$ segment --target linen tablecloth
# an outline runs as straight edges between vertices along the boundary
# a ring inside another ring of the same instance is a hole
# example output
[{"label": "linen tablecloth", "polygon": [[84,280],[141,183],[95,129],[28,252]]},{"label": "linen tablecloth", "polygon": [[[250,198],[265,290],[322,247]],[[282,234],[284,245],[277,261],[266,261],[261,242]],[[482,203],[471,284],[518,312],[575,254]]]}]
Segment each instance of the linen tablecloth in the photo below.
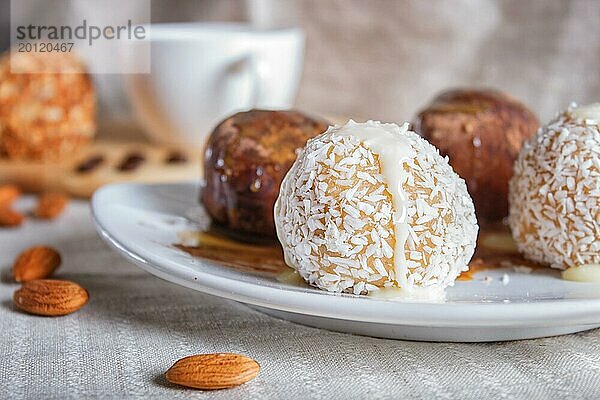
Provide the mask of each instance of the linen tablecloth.
[{"label": "linen tablecloth", "polygon": [[[107,247],[94,231],[88,203],[75,200],[57,222],[27,221],[23,228],[0,231],[0,399],[163,398],[252,399],[372,399],[405,398],[477,399],[492,398],[541,398],[600,399],[600,329],[567,336],[522,341],[485,344],[430,343],[376,339],[326,331],[271,318],[238,303],[199,293],[161,280],[135,267]],[[22,250],[35,244],[48,244],[60,250],[64,262],[55,276],[77,282],[90,291],[90,301],[83,309],[69,316],[54,318],[37,317],[18,312],[10,300],[18,285],[11,282],[9,272],[13,259]],[[211,392],[196,391],[174,386],[165,381],[163,374],[176,360],[188,355],[208,352],[238,352],[254,358],[263,366],[259,376],[247,384],[233,389]],[[27,197],[17,205],[25,210],[31,206],[33,199]]]}]

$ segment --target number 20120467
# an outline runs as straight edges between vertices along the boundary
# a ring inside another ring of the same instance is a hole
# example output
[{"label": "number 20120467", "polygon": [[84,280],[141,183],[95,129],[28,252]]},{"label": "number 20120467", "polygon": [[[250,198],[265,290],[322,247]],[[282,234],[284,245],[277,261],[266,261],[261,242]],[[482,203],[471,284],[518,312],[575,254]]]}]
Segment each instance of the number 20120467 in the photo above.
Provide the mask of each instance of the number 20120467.
[{"label": "number 20120467", "polygon": [[48,52],[46,53],[55,52],[71,52],[71,51],[75,43],[60,43],[43,42],[39,43],[18,43],[18,52]]}]

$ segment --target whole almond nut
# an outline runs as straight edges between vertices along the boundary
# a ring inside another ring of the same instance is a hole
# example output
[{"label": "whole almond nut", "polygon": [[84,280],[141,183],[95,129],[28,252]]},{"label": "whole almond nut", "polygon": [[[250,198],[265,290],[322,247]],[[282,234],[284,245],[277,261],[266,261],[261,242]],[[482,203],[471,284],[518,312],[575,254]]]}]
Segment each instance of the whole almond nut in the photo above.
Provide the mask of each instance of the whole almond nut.
[{"label": "whole almond nut", "polygon": [[53,192],[49,192],[44,194],[39,198],[37,206],[35,212],[35,216],[39,218],[48,219],[53,219],[61,214],[68,203],[69,199],[65,194]]},{"label": "whole almond nut", "polygon": [[21,193],[20,189],[14,185],[6,184],[4,185],[0,185],[0,207],[10,207],[14,201],[20,197]]},{"label": "whole almond nut", "polygon": [[45,316],[60,316],[72,313],[83,307],[87,302],[89,298],[88,292],[78,284],[70,281],[62,280],[43,280],[34,280],[26,282],[14,293],[13,298],[15,305],[20,309],[31,314]]},{"label": "whole almond nut", "polygon": [[61,264],[61,258],[59,253],[54,248],[43,246],[36,246],[23,251],[16,259],[13,265],[12,272],[13,278],[18,282],[23,282],[38,279],[48,278]]},{"label": "whole almond nut", "polygon": [[165,377],[169,382],[188,387],[207,390],[212,390],[229,388],[237,386],[250,381],[258,375],[261,366],[254,360],[243,355],[228,353],[215,353],[190,356],[179,360],[166,372]]},{"label": "whole almond nut", "polygon": [[4,206],[0,205],[0,227],[15,227],[20,226],[23,222],[24,218],[23,214],[20,213],[13,210],[8,206]]}]

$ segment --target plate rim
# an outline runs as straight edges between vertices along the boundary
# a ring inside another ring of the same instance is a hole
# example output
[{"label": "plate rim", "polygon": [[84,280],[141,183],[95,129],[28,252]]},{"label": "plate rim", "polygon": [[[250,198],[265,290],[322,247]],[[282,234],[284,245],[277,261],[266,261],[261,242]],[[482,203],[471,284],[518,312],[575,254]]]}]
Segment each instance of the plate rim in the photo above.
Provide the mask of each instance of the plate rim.
[{"label": "plate rim", "polygon": [[[404,302],[360,297],[348,294],[335,294],[327,292],[309,292],[270,287],[235,279],[236,291],[229,284],[233,279],[196,270],[195,277],[179,267],[177,261],[163,260],[150,252],[135,251],[107,228],[102,215],[103,200],[113,192],[128,188],[172,187],[193,186],[198,189],[200,183],[187,181],[174,183],[119,183],[106,185],[97,190],[92,197],[91,212],[95,226],[101,238],[127,259],[148,272],[164,280],[205,293],[240,302],[283,311],[328,318],[384,324],[430,327],[519,327],[523,328],[532,327],[557,326],[557,319],[561,325],[585,325],[600,324],[600,299],[560,299],[543,301],[500,303],[436,303]],[[197,258],[201,263],[213,267],[219,263]],[[369,312],[369,306],[380,305],[378,313]],[[324,308],[318,302],[325,298],[329,300]]]}]

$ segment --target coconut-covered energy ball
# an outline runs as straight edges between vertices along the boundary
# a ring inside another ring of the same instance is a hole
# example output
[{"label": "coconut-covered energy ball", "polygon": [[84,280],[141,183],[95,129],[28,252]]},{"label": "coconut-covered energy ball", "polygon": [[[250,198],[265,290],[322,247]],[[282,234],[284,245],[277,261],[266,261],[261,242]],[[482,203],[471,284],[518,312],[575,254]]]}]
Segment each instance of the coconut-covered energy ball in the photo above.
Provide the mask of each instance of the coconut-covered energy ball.
[{"label": "coconut-covered energy ball", "polygon": [[473,254],[478,228],[473,205],[464,181],[452,170],[447,160],[439,155],[437,149],[408,128],[408,122],[401,126],[371,121],[360,123],[349,121],[346,125],[330,127],[326,132],[310,140],[284,179],[275,208],[275,220],[278,237],[283,247],[286,263],[293,268],[310,284],[327,291],[360,294],[386,287],[440,289],[452,284],[460,272],[468,269],[467,265]]},{"label": "coconut-covered energy ball", "polygon": [[571,106],[526,142],[514,166],[514,175],[510,183],[510,213],[509,220],[513,235],[520,251],[530,259],[560,269],[579,265],[600,263],[600,102],[584,107]]},{"label": "coconut-covered energy ball", "polygon": [[[85,68],[78,58],[69,53],[21,53],[13,51],[4,54],[0,59],[0,147],[10,158],[17,159],[49,160],[54,161],[70,157],[82,146],[88,143],[93,137],[96,129],[95,102],[95,91],[92,81]],[[54,72],[39,72],[45,70]]]}]

